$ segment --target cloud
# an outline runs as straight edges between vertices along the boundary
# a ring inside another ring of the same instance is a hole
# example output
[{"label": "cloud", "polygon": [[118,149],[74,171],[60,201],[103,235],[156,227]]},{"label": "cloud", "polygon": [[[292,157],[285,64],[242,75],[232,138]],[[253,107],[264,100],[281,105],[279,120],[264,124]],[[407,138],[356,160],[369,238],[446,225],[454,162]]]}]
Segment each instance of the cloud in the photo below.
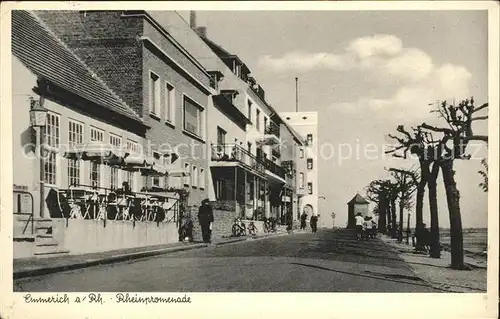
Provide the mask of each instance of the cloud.
[{"label": "cloud", "polygon": [[400,86],[393,94],[385,98],[376,96],[368,97],[360,97],[357,101],[336,103],[332,105],[332,109],[339,110],[346,113],[362,113],[382,114],[387,117],[412,120],[426,118],[431,110],[435,108],[434,102],[438,100],[443,100],[462,99],[470,95],[469,82],[471,75],[464,67],[451,64],[446,64],[437,68],[433,67],[418,75],[419,81],[415,81],[411,83]]},{"label": "cloud", "polygon": [[[284,54],[280,57],[264,56],[259,61],[261,66],[276,72],[299,71],[305,72],[318,70],[355,71],[373,84],[372,96],[362,96],[354,101],[345,101],[332,105],[333,109],[338,109],[344,112],[364,114],[368,112],[399,118],[422,118],[428,115],[431,108],[429,104],[437,100],[461,99],[470,95],[469,82],[471,75],[465,67],[451,64],[436,65],[427,53],[417,48],[405,47],[400,39],[393,35],[375,35],[355,39],[349,42],[345,48],[339,53],[316,53],[294,52]],[[378,92],[386,91],[387,87],[395,87],[394,92],[387,96],[380,96]]]},{"label": "cloud", "polygon": [[260,65],[275,71],[281,72],[289,70],[308,71],[325,68],[337,70],[345,70],[349,69],[349,65],[348,56],[337,55],[328,53],[314,53],[293,52],[284,54],[281,58],[274,58],[268,55],[261,57],[259,61]]},{"label": "cloud", "polygon": [[357,55],[359,57],[363,59],[373,56],[378,55],[387,55],[392,56],[397,54],[403,49],[402,41],[398,38],[392,35],[373,35],[375,36],[362,37],[357,39],[353,41],[347,46],[346,50]]}]

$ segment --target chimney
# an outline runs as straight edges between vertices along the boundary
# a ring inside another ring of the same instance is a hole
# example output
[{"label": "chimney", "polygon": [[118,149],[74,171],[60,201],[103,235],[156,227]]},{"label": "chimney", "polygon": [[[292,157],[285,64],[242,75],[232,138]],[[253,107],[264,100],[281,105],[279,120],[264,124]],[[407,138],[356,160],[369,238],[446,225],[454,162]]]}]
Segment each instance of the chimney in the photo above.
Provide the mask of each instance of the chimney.
[{"label": "chimney", "polygon": [[190,27],[194,30],[196,30],[197,26],[196,28],[196,11],[190,11]]},{"label": "chimney", "polygon": [[196,31],[197,34],[201,37],[206,37],[206,27],[197,27],[195,31]]}]

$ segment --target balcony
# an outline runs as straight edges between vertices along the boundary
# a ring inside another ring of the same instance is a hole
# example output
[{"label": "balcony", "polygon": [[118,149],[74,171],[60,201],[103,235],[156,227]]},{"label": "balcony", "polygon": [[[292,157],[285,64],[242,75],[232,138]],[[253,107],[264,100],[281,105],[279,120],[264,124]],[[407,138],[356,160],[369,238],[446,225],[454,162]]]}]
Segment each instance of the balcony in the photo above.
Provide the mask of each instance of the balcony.
[{"label": "balcony", "polygon": [[280,126],[275,123],[271,121],[267,125],[264,129],[264,135],[260,136],[257,140],[258,143],[266,145],[277,145],[281,144],[280,133]]},{"label": "balcony", "polygon": [[265,169],[278,176],[284,179],[285,177],[285,170],[280,166],[270,160],[264,157],[262,162],[263,162]]},{"label": "balcony", "polygon": [[236,144],[217,144],[219,145],[211,144],[211,158],[212,162],[221,163],[233,163],[240,164],[245,167],[249,169],[255,170],[261,173],[264,173],[264,164],[260,161],[252,154],[242,147]]}]

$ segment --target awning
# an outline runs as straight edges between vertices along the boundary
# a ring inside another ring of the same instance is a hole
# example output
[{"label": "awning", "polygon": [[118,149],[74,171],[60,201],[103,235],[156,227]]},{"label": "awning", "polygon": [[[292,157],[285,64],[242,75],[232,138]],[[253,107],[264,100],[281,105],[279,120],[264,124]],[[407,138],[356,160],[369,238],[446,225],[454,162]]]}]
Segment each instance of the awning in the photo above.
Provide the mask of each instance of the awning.
[{"label": "awning", "polygon": [[181,168],[176,167],[174,168],[167,168],[169,178],[170,177],[181,177],[190,176],[190,173],[185,171],[185,170]]},{"label": "awning", "polygon": [[119,164],[128,155],[128,151],[112,145],[103,143],[95,142],[91,142],[93,143],[75,145],[70,148],[64,152],[63,157],[70,159],[79,159],[92,161],[107,162]]},{"label": "awning", "polygon": [[167,174],[167,170],[164,166],[153,164],[155,165],[149,165],[143,168],[139,168],[141,172],[141,175],[146,176],[160,177],[168,175]]}]

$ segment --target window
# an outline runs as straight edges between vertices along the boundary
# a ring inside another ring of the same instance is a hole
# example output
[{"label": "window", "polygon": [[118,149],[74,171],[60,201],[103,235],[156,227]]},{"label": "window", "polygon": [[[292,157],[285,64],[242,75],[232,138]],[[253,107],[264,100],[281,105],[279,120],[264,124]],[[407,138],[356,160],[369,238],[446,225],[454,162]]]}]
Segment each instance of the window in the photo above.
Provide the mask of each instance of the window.
[{"label": "window", "polygon": [[[83,144],[83,124],[79,122],[74,121],[70,119],[69,122],[69,134],[68,139],[70,147],[76,145]],[[80,172],[81,170],[80,165],[81,161],[77,159],[68,159],[68,185],[80,185]]]},{"label": "window", "polygon": [[217,129],[217,145],[220,146],[224,145],[225,143],[225,139],[227,132],[225,130],[218,126]]},{"label": "window", "polygon": [[257,130],[260,130],[260,110],[257,109],[256,112],[256,126]]},{"label": "window", "polygon": [[164,109],[165,115],[165,120],[168,122],[173,124],[174,122],[175,99],[175,94],[174,87],[166,82],[165,98],[164,100],[165,106],[164,104],[165,111]]},{"label": "window", "polygon": [[59,115],[51,113],[47,113],[47,120],[44,132],[44,140],[45,146],[49,146],[53,148],[58,148],[59,146],[59,134],[60,128]]},{"label": "window", "polygon": [[193,188],[197,188],[198,186],[198,171],[197,166],[192,165],[192,186]]},{"label": "window", "polygon": [[304,188],[304,173],[301,172],[299,175],[299,186],[300,188]]},{"label": "window", "polygon": [[299,154],[301,159],[304,158],[304,149],[300,148],[302,149],[299,149]]},{"label": "window", "polygon": [[[135,184],[135,176],[136,176],[135,172],[130,171],[126,171],[125,175],[127,176],[125,178],[131,189],[133,191],[136,189]],[[131,140],[127,140],[126,143],[126,147],[127,151],[133,152],[137,152],[138,150],[138,146],[137,142]]]},{"label": "window", "polygon": [[[100,180],[101,173],[100,171],[101,169],[101,165],[95,162],[91,162],[90,173],[90,177],[91,185],[95,187],[100,187],[101,178]],[[91,141],[96,142],[103,142],[104,140],[104,131],[94,127],[90,127],[90,133]]]},{"label": "window", "polygon": [[313,168],[313,160],[312,158],[308,158],[307,161],[307,168],[308,170],[312,170]]},{"label": "window", "polygon": [[189,175],[187,176],[185,176],[184,182],[184,186],[189,187],[190,185],[190,175],[192,175],[188,173],[190,173],[190,165],[189,163],[185,163],[184,166],[184,172]]},{"label": "window", "polygon": [[205,171],[202,167],[201,169],[200,167],[199,184],[200,189],[204,189],[205,187]]},{"label": "window", "polygon": [[201,107],[196,104],[190,99],[184,96],[184,129],[188,132],[196,135],[202,138],[203,134],[202,119],[202,115],[203,111]]},{"label": "window", "polygon": [[60,137],[60,119],[58,114],[48,113],[46,125],[44,131],[44,145],[43,145],[45,161],[44,166],[44,181],[48,184],[55,185],[57,182],[57,163],[56,154],[59,147]]},{"label": "window", "polygon": [[138,146],[137,142],[131,140],[127,140],[126,145],[126,149],[129,151],[133,152],[137,152],[138,150]]},{"label": "window", "polygon": [[100,187],[100,166],[99,164],[95,162],[91,162],[90,177],[91,185],[94,187]]},{"label": "window", "polygon": [[313,135],[311,134],[307,134],[307,144],[308,146],[312,146],[313,142]]},{"label": "window", "polygon": [[309,194],[313,194],[313,186],[311,182],[309,182],[308,185],[308,190]]},{"label": "window", "polygon": [[113,147],[114,146],[118,148],[121,147],[121,137],[113,134],[110,134],[110,143]]},{"label": "window", "polygon": [[247,145],[248,151],[251,155],[252,151],[252,143],[248,142]]},{"label": "window", "polygon": [[251,122],[252,120],[252,103],[249,99],[248,101],[248,118]]},{"label": "window", "polygon": [[[110,176],[110,188],[113,189],[117,189],[118,187],[119,180],[118,179],[119,173],[119,169],[116,167],[111,167]],[[113,134],[110,134],[110,144],[115,147],[120,148],[121,146],[121,137]]]},{"label": "window", "polygon": [[[153,176],[152,179],[152,185],[155,187],[161,187],[160,182],[160,177],[158,176]],[[153,152],[153,156],[155,163],[161,164],[161,158],[160,153],[157,152]]]},{"label": "window", "polygon": [[160,116],[160,108],[159,103],[160,99],[159,97],[160,93],[160,90],[159,83],[160,85],[159,76],[152,72],[150,72],[149,83],[149,108],[151,113],[157,116]]},{"label": "window", "polygon": [[264,117],[264,130],[266,130],[268,126],[268,118],[266,117]]},{"label": "window", "polygon": [[93,127],[91,127],[90,130],[90,140],[93,142],[97,141],[98,142],[103,142],[104,140],[104,132],[100,129]]}]

